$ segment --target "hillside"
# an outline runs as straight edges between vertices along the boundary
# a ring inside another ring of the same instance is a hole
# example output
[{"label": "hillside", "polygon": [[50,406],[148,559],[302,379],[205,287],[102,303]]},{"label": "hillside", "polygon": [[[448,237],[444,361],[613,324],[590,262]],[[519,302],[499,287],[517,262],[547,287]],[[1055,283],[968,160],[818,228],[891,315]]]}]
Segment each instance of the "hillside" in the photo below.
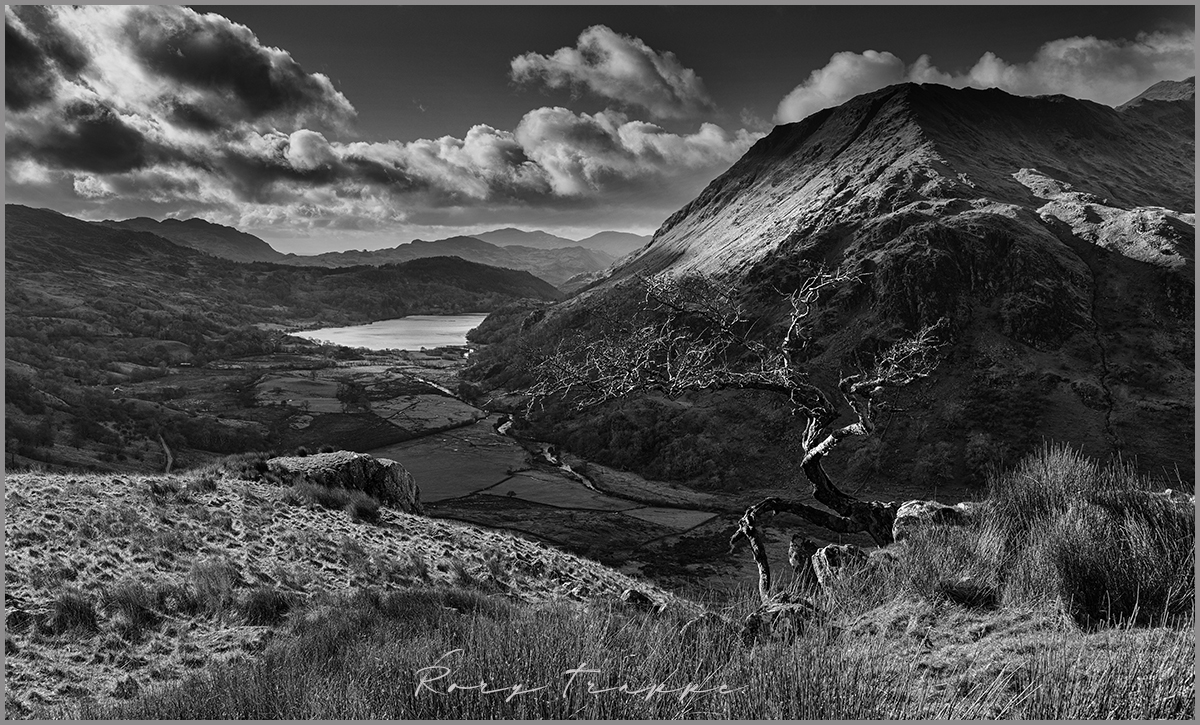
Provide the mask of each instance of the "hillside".
[{"label": "hillside", "polygon": [[[288,430],[278,415],[283,409],[254,408],[252,385],[259,363],[247,365],[242,358],[280,353],[299,344],[285,339],[282,329],[344,325],[418,314],[484,312],[521,299],[553,300],[559,297],[553,286],[525,272],[490,267],[450,257],[419,259],[397,265],[320,268],[229,261],[177,245],[156,235],[81,221],[50,211],[10,205],[6,207],[5,271],[6,387],[5,414],[10,465],[16,455],[66,466],[150,466],[162,444],[213,453],[232,453],[266,445],[270,428]],[[288,359],[294,364],[322,367],[336,364],[316,345],[308,345],[314,356]],[[191,409],[180,409],[185,389],[195,396]]]},{"label": "hillside", "polygon": [[603,252],[576,246],[541,248],[518,246],[500,246],[472,237],[458,236],[434,241],[417,240],[390,248],[375,250],[354,250],[302,256],[291,254],[282,257],[279,261],[294,265],[332,267],[392,264],[430,257],[452,256],[477,263],[502,268],[526,271],[556,287],[573,276],[604,270],[615,258]]},{"label": "hillside", "polygon": [[143,217],[120,221],[105,221],[100,224],[114,228],[148,232],[162,237],[176,244],[194,249],[214,256],[241,262],[280,262],[286,257],[260,238],[233,228],[196,218],[183,220],[169,219],[158,221]]},{"label": "hillside", "polygon": [[[625,589],[634,587],[664,601],[673,596],[592,562],[513,535],[381,508],[378,521],[369,522],[305,501],[293,488],[242,479],[217,471],[180,477],[7,474],[5,486],[5,527],[6,711],[10,718],[44,705],[66,706],[82,700],[104,703],[124,700],[148,688],[172,683],[221,663],[257,654],[271,641],[288,610],[371,587],[390,590],[460,585],[523,602],[617,600]],[[68,624],[54,607],[66,597],[93,607],[100,619]]]},{"label": "hillside", "polygon": [[[933,379],[911,391],[875,440],[850,443],[837,474],[874,498],[938,495],[968,499],[988,466],[1016,460],[1044,439],[1069,442],[1097,455],[1122,454],[1150,471],[1177,470],[1186,483],[1194,478],[1194,99],[1181,87],[1150,93],[1122,111],[1061,96],[1028,98],[992,91],[909,84],[881,89],[775,130],[658,229],[651,242],[575,298],[517,324],[508,332],[522,351],[495,345],[469,374],[486,390],[525,385],[524,362],[571,330],[597,329],[606,311],[635,305],[627,284],[641,273],[704,274],[724,280],[771,335],[789,310],[784,296],[821,266],[851,269],[859,279],[821,298],[807,367],[823,385],[905,333],[944,318],[948,344]],[[723,393],[667,405],[650,397],[606,407],[584,418],[545,419],[543,430],[587,457],[701,485],[777,491],[788,485],[789,453],[761,443],[781,436],[774,404],[760,396]],[[628,455],[630,435],[643,453]]]}]

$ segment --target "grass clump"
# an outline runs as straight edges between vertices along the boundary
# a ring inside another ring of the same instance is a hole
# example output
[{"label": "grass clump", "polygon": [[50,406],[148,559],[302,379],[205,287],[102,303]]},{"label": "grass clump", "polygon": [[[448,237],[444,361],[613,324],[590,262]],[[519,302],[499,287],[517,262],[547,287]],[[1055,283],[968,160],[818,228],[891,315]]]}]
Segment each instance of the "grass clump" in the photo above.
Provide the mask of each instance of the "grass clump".
[{"label": "grass clump", "polygon": [[1154,483],[1120,460],[1105,467],[1066,446],[1046,446],[1007,474],[993,477],[980,538],[980,549],[993,568],[1004,602],[1056,601],[1062,603],[1078,623],[1087,626],[1130,619],[1143,623],[1190,612],[1194,597],[1194,508],[1174,502],[1164,495],[1150,492]]},{"label": "grass clump", "polygon": [[53,600],[46,628],[53,634],[75,633],[80,634],[89,634],[98,631],[98,618],[95,605],[90,597],[82,590],[72,587],[64,590]]},{"label": "grass clump", "polygon": [[208,560],[195,563],[189,576],[195,601],[199,609],[211,614],[219,614],[227,610],[233,602],[235,584],[239,578],[236,567],[228,560]]},{"label": "grass clump", "polygon": [[329,486],[307,479],[303,479],[293,483],[286,498],[294,503],[308,503],[332,510],[345,510],[354,520],[369,523],[379,522],[381,504],[377,499],[362,491]]},{"label": "grass clump", "polygon": [[124,637],[133,641],[140,640],[145,631],[158,625],[162,618],[157,606],[157,598],[145,584],[136,580],[124,579],[117,583],[103,595],[102,600],[105,609],[110,613],[115,629]]},{"label": "grass clump", "polygon": [[380,519],[380,502],[373,497],[361,491],[351,491],[347,502],[344,508],[354,520],[369,523],[377,523]]},{"label": "grass clump", "polygon": [[254,481],[263,479],[269,471],[268,461],[275,456],[272,452],[250,452],[228,456],[211,466],[206,472],[216,475],[228,475],[241,480]]},{"label": "grass clump", "polygon": [[264,586],[250,590],[238,597],[236,608],[248,624],[256,626],[267,626],[277,624],[284,620],[288,613],[302,601],[301,597],[295,594]]},{"label": "grass clump", "polygon": [[189,481],[185,488],[189,492],[195,494],[212,492],[217,490],[218,486],[215,476],[208,474],[204,474],[196,477]]}]

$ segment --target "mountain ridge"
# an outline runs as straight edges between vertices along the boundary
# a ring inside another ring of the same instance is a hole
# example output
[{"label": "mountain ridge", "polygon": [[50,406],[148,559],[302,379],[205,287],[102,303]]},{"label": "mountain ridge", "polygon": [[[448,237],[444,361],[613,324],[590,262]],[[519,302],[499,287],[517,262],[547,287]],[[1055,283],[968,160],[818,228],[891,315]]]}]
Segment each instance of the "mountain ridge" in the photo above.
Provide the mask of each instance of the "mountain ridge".
[{"label": "mountain ridge", "polygon": [[107,226],[153,233],[178,244],[215,256],[242,262],[272,262],[284,260],[285,255],[272,247],[265,241],[253,235],[235,228],[210,222],[201,218],[177,219],[169,218],[159,221],[146,217],[137,217],[121,221],[107,220],[99,223]]},{"label": "mountain ridge", "polygon": [[[858,217],[878,216],[919,200],[935,203],[983,198],[1030,208],[1036,200],[1011,174],[1026,166],[1016,158],[1036,158],[1053,178],[1126,207],[1157,203],[1184,212],[1194,211],[1194,168],[1183,160],[1194,157],[1194,139],[1176,155],[1169,146],[1187,141],[1137,116],[1089,102],[1061,97],[1024,98],[997,90],[957,89],[934,85],[902,84],[859,96],[836,108],[820,111],[799,122],[777,127],[691,202],[665,220],[646,248],[616,268],[614,277],[681,264],[677,257],[714,257],[710,272],[729,265],[744,269],[785,241]],[[1147,156],[1166,165],[1168,178],[1138,178],[1153,189],[1115,187],[1122,167],[1106,157],[1105,140],[1130,133],[1149,136],[1120,160],[1135,168]],[[783,207],[746,208],[745,199],[733,213],[724,213],[749,191],[778,200]],[[704,236],[707,247],[702,253],[674,242],[681,237]],[[1035,149],[1021,134],[1033,138],[1053,136]],[[975,159],[981,149],[990,153],[986,163]],[[852,179],[866,177],[872,180],[856,188]],[[1084,159],[1072,172],[1072,157]],[[1000,165],[1009,170],[1002,175],[994,170]],[[1003,114],[1003,123],[991,111]],[[786,168],[777,160],[788,159]]]}]

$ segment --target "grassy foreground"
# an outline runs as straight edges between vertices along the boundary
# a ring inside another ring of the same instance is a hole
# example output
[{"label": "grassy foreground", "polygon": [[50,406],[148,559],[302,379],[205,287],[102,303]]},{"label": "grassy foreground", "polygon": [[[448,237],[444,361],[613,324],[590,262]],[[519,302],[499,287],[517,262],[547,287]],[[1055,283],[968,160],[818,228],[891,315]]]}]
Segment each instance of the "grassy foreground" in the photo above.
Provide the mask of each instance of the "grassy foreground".
[{"label": "grassy foreground", "polygon": [[[183,685],[158,691],[117,707],[85,709],[82,717],[158,719],[285,719],[692,718],[751,719],[997,718],[1076,719],[1192,718],[1195,643],[1188,628],[1117,629],[1101,635],[1016,626],[1010,617],[990,617],[999,634],[984,633],[988,622],[975,622],[956,645],[938,641],[953,634],[928,623],[941,617],[966,621],[953,607],[894,602],[879,619],[883,632],[862,626],[845,631],[815,626],[794,639],[746,647],[733,628],[714,627],[694,636],[679,634],[682,618],[598,608],[517,605],[460,589],[368,593],[318,606],[291,624],[292,637],[250,663],[220,668]],[[982,656],[995,666],[976,666]]]},{"label": "grassy foreground", "polygon": [[[612,595],[628,582],[598,565],[494,533],[386,511],[333,513],[305,490],[219,481],[191,487],[186,506],[238,507],[261,517],[204,546],[251,546],[278,537],[272,526],[336,527],[342,552],[370,549],[369,561],[403,558],[402,548],[452,546],[423,556],[439,566],[406,568],[404,576],[383,576],[387,566],[363,567],[363,555],[320,558],[327,585],[344,568],[360,567],[338,586],[247,586],[258,566],[293,551],[297,542],[254,554],[232,568],[194,565],[181,580],[167,563],[157,564],[151,586],[81,573],[51,601],[44,625],[28,626],[13,644],[18,657],[53,656],[47,646],[118,666],[141,658],[153,680],[108,697],[47,700],[23,713],[35,717],[173,719],[406,719],[571,718],[872,719],[1019,718],[1056,719],[1191,719],[1195,716],[1194,509],[1186,497],[1146,494],[1152,484],[1125,466],[1100,466],[1066,448],[1048,448],[994,479],[983,513],[968,527],[931,527],[876,554],[814,598],[815,612],[800,624],[750,642],[739,625],[760,603],[751,588],[703,604],[722,617],[688,628],[699,607],[677,599],[660,613],[626,605]],[[145,539],[153,538],[150,522],[173,519],[181,494],[152,481],[147,493],[126,493],[125,507],[138,503]],[[270,634],[242,656],[200,661],[195,643],[223,632]],[[154,682],[154,658],[175,648],[191,675]],[[6,500],[10,519],[39,501],[68,501],[65,489],[37,499],[35,482],[27,481],[22,501]],[[29,584],[18,566],[12,575],[31,599],[59,590]],[[502,545],[513,549],[508,559],[458,560]],[[103,541],[106,548],[131,545],[124,527]],[[91,533],[77,551],[95,551],[99,540]]]}]

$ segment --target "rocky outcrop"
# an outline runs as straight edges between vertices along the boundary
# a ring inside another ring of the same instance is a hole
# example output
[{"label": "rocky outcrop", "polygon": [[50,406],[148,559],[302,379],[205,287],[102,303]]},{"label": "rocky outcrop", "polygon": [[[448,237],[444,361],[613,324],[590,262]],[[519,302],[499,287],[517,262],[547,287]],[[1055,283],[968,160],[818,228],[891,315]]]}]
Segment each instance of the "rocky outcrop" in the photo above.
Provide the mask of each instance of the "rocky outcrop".
[{"label": "rocky outcrop", "polygon": [[305,456],[276,457],[267,462],[268,470],[287,480],[306,479],[324,486],[362,491],[374,497],[384,504],[407,513],[424,514],[419,498],[419,488],[411,474],[395,461],[347,451],[339,451]]},{"label": "rocky outcrop", "polygon": [[899,542],[908,537],[917,530],[934,525],[964,525],[970,522],[979,511],[983,504],[976,502],[964,502],[951,506],[928,500],[911,500],[899,505],[893,525],[893,540]]},{"label": "rocky outcrop", "polygon": [[841,577],[850,570],[860,568],[867,565],[869,558],[864,550],[854,545],[846,544],[844,545],[828,545],[817,550],[812,556],[812,566],[816,577],[821,587],[827,590],[831,587],[836,579]]}]

